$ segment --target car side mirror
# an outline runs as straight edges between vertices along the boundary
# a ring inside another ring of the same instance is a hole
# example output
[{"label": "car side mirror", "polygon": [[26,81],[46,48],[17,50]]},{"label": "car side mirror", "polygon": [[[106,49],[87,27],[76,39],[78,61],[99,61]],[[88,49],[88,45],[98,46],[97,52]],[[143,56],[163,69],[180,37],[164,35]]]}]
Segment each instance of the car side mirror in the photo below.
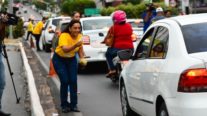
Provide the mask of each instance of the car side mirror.
[{"label": "car side mirror", "polygon": [[127,49],[125,50],[121,50],[117,52],[117,56],[118,56],[120,60],[128,60],[132,58],[133,52],[131,49]]}]

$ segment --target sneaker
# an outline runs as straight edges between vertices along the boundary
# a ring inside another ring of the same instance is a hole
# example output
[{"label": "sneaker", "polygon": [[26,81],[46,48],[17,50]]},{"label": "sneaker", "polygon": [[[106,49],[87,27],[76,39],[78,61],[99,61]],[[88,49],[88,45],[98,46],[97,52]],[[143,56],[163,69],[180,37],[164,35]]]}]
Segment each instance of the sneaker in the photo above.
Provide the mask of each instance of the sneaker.
[{"label": "sneaker", "polygon": [[62,108],[62,113],[66,113],[70,112],[70,108],[65,107],[67,108]]},{"label": "sneaker", "polygon": [[76,107],[70,110],[73,112],[80,112],[80,110]]},{"label": "sneaker", "polygon": [[6,113],[0,110],[0,116],[10,116],[12,114]]}]

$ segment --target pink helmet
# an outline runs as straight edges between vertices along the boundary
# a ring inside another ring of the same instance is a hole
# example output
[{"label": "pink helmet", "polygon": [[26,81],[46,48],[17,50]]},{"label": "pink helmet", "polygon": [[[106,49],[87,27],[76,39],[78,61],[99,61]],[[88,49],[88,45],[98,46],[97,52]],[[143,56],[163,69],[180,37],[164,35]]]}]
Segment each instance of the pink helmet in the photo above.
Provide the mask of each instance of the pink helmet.
[{"label": "pink helmet", "polygon": [[115,23],[119,23],[125,21],[126,21],[126,13],[125,12],[121,10],[118,10],[114,12],[113,11],[112,18]]}]

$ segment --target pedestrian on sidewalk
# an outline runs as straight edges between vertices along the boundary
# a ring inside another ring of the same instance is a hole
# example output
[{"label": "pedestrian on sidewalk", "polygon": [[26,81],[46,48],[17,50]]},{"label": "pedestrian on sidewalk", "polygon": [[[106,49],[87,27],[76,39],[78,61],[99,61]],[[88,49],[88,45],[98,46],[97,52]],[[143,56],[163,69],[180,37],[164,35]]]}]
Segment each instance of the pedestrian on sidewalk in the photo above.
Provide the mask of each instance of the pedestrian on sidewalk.
[{"label": "pedestrian on sidewalk", "polygon": [[40,20],[35,26],[33,32],[33,36],[34,36],[36,41],[36,45],[37,51],[41,51],[39,46],[39,42],[41,35],[44,24],[45,23],[47,18],[43,17],[41,22]]},{"label": "pedestrian on sidewalk", "polygon": [[[79,110],[77,106],[78,101],[77,90],[77,68],[78,64],[77,59],[75,55],[78,53],[80,59],[83,59],[84,57],[83,46],[81,39],[82,36],[81,31],[81,25],[80,21],[76,20],[71,20],[71,21],[64,31],[61,34],[59,38],[58,46],[56,47],[54,55],[52,60],[56,72],[60,80],[60,95],[62,112],[65,113],[67,113],[71,111],[75,112],[79,112]],[[70,86],[70,104],[68,101],[68,86]]]},{"label": "pedestrian on sidewalk", "polygon": [[0,15],[0,116],[10,116],[11,114],[6,113],[1,110],[2,109],[2,105],[1,103],[2,97],[6,82],[5,81],[5,68],[3,62],[2,50],[3,48],[2,49],[3,45],[2,46],[5,35],[5,29],[7,25],[6,24],[7,20],[8,22],[8,16],[1,14]]},{"label": "pedestrian on sidewalk", "polygon": [[29,18],[28,22],[29,22],[28,26],[27,27],[27,35],[26,40],[28,40],[30,35],[32,34],[33,28],[34,27],[33,22],[34,22],[33,19]]}]

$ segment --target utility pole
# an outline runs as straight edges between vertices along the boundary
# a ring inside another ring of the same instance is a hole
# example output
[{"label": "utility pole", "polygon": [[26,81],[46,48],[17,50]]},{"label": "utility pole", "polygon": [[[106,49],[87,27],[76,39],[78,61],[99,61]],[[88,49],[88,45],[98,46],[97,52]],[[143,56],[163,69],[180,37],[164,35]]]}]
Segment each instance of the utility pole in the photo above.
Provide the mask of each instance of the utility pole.
[{"label": "utility pole", "polygon": [[[9,5],[8,12],[12,14],[13,14],[13,0],[9,0],[9,4],[8,7]],[[10,25],[9,28],[9,38],[12,39],[13,37],[12,29],[12,25]]]}]

